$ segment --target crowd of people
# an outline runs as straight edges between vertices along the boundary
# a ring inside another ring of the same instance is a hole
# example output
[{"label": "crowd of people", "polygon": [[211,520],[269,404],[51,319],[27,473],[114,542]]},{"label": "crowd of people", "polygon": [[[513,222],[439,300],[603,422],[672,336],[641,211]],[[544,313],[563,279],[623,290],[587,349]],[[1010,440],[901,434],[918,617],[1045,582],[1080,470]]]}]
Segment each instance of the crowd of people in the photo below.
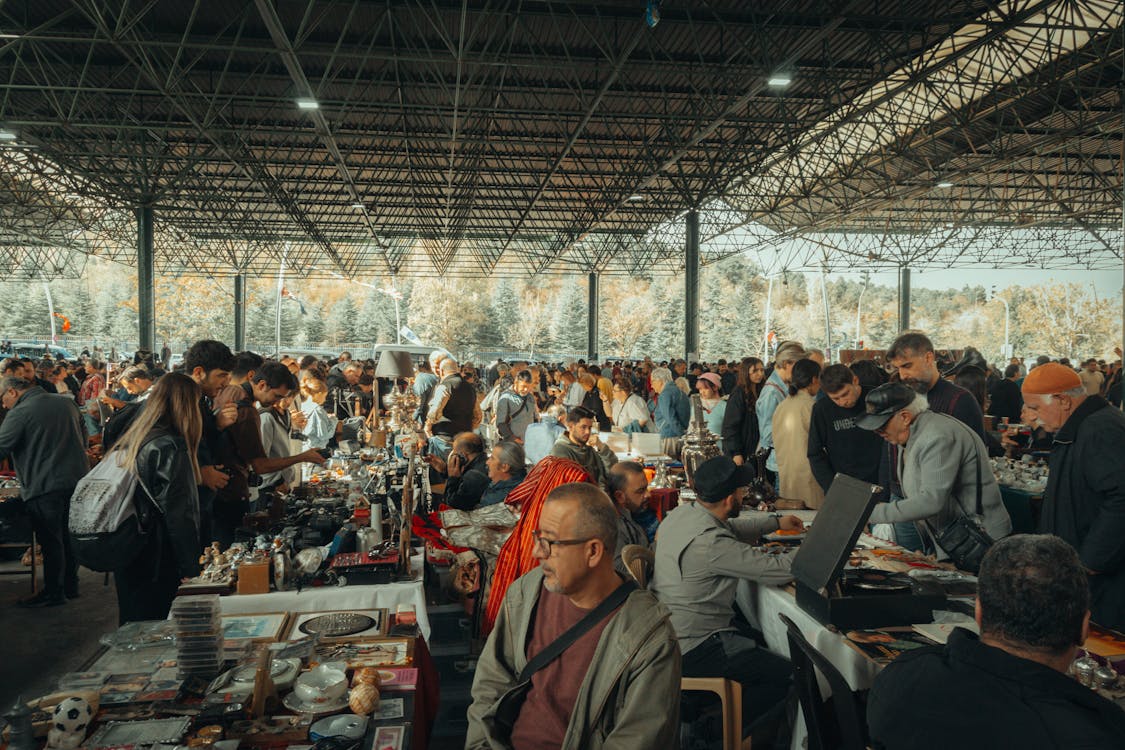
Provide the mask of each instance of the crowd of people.
[{"label": "crowd of people", "polygon": [[[792,671],[788,661],[769,652],[732,610],[738,580],[774,585],[791,581],[788,556],[765,555],[753,546],[764,533],[804,528],[796,516],[739,517],[750,483],[767,481],[781,496],[820,508],[836,474],[848,474],[885,489],[870,518],[878,532],[906,547],[949,559],[942,532],[962,516],[971,519],[993,545],[981,569],[980,640],[952,639],[944,653],[903,662],[877,684],[880,701],[872,704],[872,738],[879,747],[948,746],[910,744],[911,727],[895,718],[900,694],[930,690],[921,674],[976,692],[993,689],[984,676],[956,671],[960,659],[998,665],[1010,670],[1057,669],[1080,643],[1086,620],[1125,629],[1125,461],[1116,449],[1125,438],[1120,363],[1012,360],[1000,370],[969,349],[955,359],[920,332],[906,332],[878,357],[829,365],[820,351],[783,341],[768,363],[754,357],[711,363],[667,361],[465,364],[441,349],[422,362],[410,383],[418,402],[413,428],[443,502],[462,511],[504,502],[538,463],[552,456],[582,468],[589,482],[558,486],[548,498],[533,534],[539,567],[509,588],[476,674],[469,747],[609,747],[625,736],[634,747],[666,747],[677,732],[680,676],[723,676],[742,683],[744,724],[758,748],[785,743]],[[193,344],[172,371],[145,351],[115,371],[93,356],[71,363],[10,358],[0,363],[0,459],[11,459],[46,562],[44,589],[21,606],[56,606],[79,594],[65,523],[70,495],[93,461],[114,458],[134,470],[160,512],[143,551],[115,575],[121,622],[165,617],[180,580],[195,574],[202,541],[227,546],[261,487],[284,491],[302,480],[301,467],[316,467],[355,421],[377,423],[382,388],[372,361],[281,357],[274,361],[206,339]],[[694,499],[656,519],[648,505],[648,477],[641,465],[613,454],[603,433],[653,433],[669,458],[679,457],[694,393],[723,451],[694,472]],[[1051,470],[1037,536],[1015,535],[988,457],[1046,450]],[[1044,594],[1030,578],[1051,564],[1054,596],[1073,599],[1073,610],[1046,635],[1023,628],[1028,609]],[[627,543],[655,549],[655,564],[649,589],[632,590],[620,552]],[[1121,717],[1100,705],[1085,717],[1090,737],[1120,736]],[[567,659],[535,659],[569,636]],[[508,694],[519,686],[523,708],[512,712]],[[1010,699],[1033,711],[1036,697]]]}]

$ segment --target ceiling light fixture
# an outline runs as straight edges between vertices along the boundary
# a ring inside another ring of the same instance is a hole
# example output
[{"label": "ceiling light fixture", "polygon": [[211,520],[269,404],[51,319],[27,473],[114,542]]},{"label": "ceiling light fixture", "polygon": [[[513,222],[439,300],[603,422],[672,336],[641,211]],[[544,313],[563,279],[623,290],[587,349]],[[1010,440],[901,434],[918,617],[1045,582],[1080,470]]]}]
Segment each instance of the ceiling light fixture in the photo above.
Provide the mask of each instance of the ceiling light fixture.
[{"label": "ceiling light fixture", "polygon": [[11,141],[16,140],[17,136],[15,132],[5,129],[0,129],[0,141]]},{"label": "ceiling light fixture", "polygon": [[630,202],[634,202],[646,200],[644,196],[640,194],[631,194],[626,200]]},{"label": "ceiling light fixture", "polygon": [[942,180],[944,181],[937,182],[936,187],[944,189],[952,188],[955,184],[951,182]]},{"label": "ceiling light fixture", "polygon": [[296,100],[296,104],[299,109],[306,110],[315,110],[319,109],[319,103],[314,99],[303,98]]},{"label": "ceiling light fixture", "polygon": [[365,208],[365,204],[358,202],[351,204],[352,209],[359,209],[361,210]]},{"label": "ceiling light fixture", "polygon": [[791,76],[787,74],[775,74],[767,80],[767,85],[774,88],[781,88],[789,86],[792,82]]}]

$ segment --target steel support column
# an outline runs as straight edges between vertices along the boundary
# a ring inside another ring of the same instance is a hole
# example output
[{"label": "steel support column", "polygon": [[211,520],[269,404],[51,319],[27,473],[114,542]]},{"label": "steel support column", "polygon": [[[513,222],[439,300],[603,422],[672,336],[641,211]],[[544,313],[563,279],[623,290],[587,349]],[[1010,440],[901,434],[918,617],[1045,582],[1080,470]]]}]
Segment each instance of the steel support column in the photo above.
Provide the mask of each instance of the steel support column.
[{"label": "steel support column", "polygon": [[151,206],[143,206],[136,209],[137,227],[137,266],[139,347],[151,352],[155,350],[155,306],[154,273],[153,212]]},{"label": "steel support column", "polygon": [[700,259],[699,234],[699,215],[697,210],[693,209],[686,213],[685,272],[685,337],[684,342],[686,359],[690,361],[698,359],[699,349],[699,281]]},{"label": "steel support column", "polygon": [[599,277],[597,272],[589,272],[588,277],[587,356],[587,362],[596,362],[599,358],[599,339],[598,335],[599,327]]},{"label": "steel support column", "polygon": [[899,331],[904,331],[910,328],[911,293],[910,286],[910,268],[904,265],[899,268],[899,292],[898,296],[899,308]]},{"label": "steel support column", "polygon": [[244,273],[239,273],[234,278],[234,348],[236,352],[245,350],[246,296],[246,277]]}]

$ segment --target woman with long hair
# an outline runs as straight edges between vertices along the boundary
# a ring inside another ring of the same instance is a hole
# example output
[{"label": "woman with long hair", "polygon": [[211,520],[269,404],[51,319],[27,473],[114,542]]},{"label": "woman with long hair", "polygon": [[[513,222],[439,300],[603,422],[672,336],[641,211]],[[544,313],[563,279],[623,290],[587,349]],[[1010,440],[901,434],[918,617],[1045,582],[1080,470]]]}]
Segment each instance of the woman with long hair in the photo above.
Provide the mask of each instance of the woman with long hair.
[{"label": "woman with long hair", "polygon": [[758,419],[755,410],[757,399],[765,377],[764,363],[756,357],[744,357],[738,365],[736,386],[728,398],[722,424],[722,444],[724,453],[732,458],[736,464],[742,464],[749,461],[755,452],[759,439]]},{"label": "woman with long hair", "polygon": [[801,359],[794,363],[788,386],[789,396],[778,405],[772,416],[772,433],[778,465],[779,493],[781,498],[802,500],[809,508],[818,509],[823,502],[824,492],[814,475],[808,457],[808,445],[811,417],[816,395],[819,391],[821,366],[813,359]]},{"label": "woman with long hair", "polygon": [[202,480],[196,454],[203,427],[200,405],[201,390],[191,377],[178,373],[170,373],[160,378],[153,387],[143,408],[103,460],[115,460],[138,476],[140,483],[136,491],[137,506],[147,528],[146,541],[132,562],[114,573],[117,591],[120,622],[165,619],[182,579],[196,575],[201,547],[199,536],[199,512],[197,486]]}]

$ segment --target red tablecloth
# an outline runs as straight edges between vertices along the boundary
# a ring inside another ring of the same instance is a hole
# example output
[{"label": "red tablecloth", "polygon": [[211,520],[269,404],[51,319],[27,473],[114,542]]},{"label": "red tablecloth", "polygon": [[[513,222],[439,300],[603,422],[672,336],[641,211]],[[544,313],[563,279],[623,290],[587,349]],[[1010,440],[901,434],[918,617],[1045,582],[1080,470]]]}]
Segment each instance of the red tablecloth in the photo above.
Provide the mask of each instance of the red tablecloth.
[{"label": "red tablecloth", "polygon": [[419,671],[418,682],[414,697],[414,710],[412,744],[413,750],[427,750],[429,739],[440,706],[440,685],[437,670],[424,638],[418,637],[415,644],[414,657],[414,665]]}]

